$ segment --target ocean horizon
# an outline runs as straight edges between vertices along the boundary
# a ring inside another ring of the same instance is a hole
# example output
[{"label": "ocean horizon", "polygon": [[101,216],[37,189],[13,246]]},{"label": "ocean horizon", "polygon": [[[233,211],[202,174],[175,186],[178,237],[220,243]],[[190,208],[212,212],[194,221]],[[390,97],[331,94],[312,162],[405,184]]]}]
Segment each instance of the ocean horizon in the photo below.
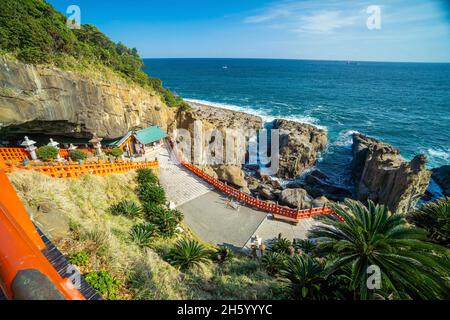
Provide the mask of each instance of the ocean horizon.
[{"label": "ocean horizon", "polygon": [[189,101],[260,115],[267,122],[280,118],[312,124],[326,129],[329,133],[330,145],[322,160],[333,157],[333,164],[339,154],[347,160],[352,132],[360,132],[381,140],[400,149],[403,157],[410,159],[421,152],[427,156],[430,168],[450,164],[450,132],[447,127],[450,122],[450,63],[391,62],[346,61],[228,58],[153,58],[144,60],[146,72],[161,79],[164,85]]}]

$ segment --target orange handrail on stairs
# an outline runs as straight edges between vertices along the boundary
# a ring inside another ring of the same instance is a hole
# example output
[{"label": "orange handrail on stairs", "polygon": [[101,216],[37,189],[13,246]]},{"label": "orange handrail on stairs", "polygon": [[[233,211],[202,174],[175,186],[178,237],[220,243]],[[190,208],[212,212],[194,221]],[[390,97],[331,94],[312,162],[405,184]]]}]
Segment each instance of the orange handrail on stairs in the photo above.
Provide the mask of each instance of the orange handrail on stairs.
[{"label": "orange handrail on stairs", "polygon": [[9,180],[4,170],[0,168],[0,288],[9,299],[14,299],[18,293],[14,289],[14,284],[19,274],[24,271],[33,270],[38,272],[50,281],[58,292],[67,300],[86,300],[81,293],[72,283],[70,279],[63,279],[56,270],[46,258],[42,252],[45,246],[37,231]]}]

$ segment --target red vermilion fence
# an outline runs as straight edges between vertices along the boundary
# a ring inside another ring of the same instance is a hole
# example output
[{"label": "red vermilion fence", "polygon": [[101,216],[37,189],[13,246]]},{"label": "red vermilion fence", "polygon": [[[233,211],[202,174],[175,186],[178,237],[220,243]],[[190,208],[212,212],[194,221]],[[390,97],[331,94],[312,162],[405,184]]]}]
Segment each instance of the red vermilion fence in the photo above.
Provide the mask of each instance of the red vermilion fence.
[{"label": "red vermilion fence", "polygon": [[303,210],[297,210],[260,200],[252,196],[238,190],[210,176],[195,166],[182,160],[175,148],[174,153],[180,163],[187,169],[199,177],[215,187],[224,193],[256,209],[273,214],[275,218],[278,218],[291,221],[297,223],[300,219],[309,218],[319,215],[326,214],[332,214],[342,221],[344,221],[344,219],[330,208],[325,206],[318,208],[314,208]]},{"label": "red vermilion fence", "polygon": [[17,166],[18,169],[33,170],[50,176],[56,178],[79,178],[81,175],[86,174],[105,176],[110,174],[123,173],[132,170],[147,168],[158,168],[158,160],[150,162],[131,162],[109,163],[81,164],[83,165],[65,164],[42,165],[34,166],[23,166],[21,165]]}]

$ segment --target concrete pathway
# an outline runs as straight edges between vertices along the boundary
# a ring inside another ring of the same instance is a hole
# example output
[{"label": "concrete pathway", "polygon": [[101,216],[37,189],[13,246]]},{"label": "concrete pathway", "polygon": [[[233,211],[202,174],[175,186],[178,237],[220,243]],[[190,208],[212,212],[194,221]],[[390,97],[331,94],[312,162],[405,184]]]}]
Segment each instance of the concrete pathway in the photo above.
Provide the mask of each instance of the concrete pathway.
[{"label": "concrete pathway", "polygon": [[250,238],[250,240],[246,243],[245,248],[251,248],[251,238],[257,236],[262,238],[264,242],[268,242],[267,241],[277,237],[281,233],[283,237],[288,239],[292,241],[294,239],[307,239],[307,235],[309,230],[316,226],[320,224],[320,222],[312,218],[302,219],[297,225],[293,225],[285,222],[274,220],[270,214],[264,220],[254,232]]},{"label": "concrete pathway", "polygon": [[244,206],[240,206],[238,211],[227,206],[228,198],[216,192],[211,191],[179,207],[185,216],[185,221],[190,228],[202,239],[216,245],[224,245],[237,249],[241,249],[248,242],[250,238],[266,218],[267,214]]},{"label": "concrete pathway", "polygon": [[208,184],[196,176],[192,174],[186,169],[179,164],[171,160],[168,151],[164,146],[161,149],[147,153],[146,156],[147,160],[151,160],[158,157],[160,173],[159,176],[161,185],[166,191],[167,200],[173,202],[177,208],[178,207],[209,192],[215,188]]},{"label": "concrete pathway", "polygon": [[184,213],[186,224],[202,239],[216,245],[225,245],[238,249],[250,247],[251,239],[257,235],[265,241],[275,238],[281,233],[286,238],[291,240],[295,238],[305,239],[310,228],[319,223],[313,219],[304,219],[296,226],[280,221],[273,220],[270,214],[252,209],[245,206],[240,206],[238,211],[227,206],[228,198],[221,193],[212,190],[216,189],[205,182],[180,165],[171,160],[167,149],[163,147],[159,149],[147,152],[145,157],[137,160],[153,160],[158,157],[160,170],[160,182],[166,192],[167,199],[173,202],[178,209]]}]

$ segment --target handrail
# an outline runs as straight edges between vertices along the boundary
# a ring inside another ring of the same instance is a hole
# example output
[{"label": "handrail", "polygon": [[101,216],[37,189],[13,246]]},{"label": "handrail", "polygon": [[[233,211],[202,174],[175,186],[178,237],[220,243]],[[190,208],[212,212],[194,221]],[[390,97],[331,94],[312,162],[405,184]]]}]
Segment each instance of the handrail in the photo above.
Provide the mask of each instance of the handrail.
[{"label": "handrail", "polygon": [[28,290],[19,284],[26,277],[26,273],[33,272],[48,280],[54,286],[54,290],[63,298],[73,300],[85,300],[82,294],[72,283],[70,279],[63,279],[47,259],[42,252],[45,246],[10,182],[4,170],[0,168],[0,184],[1,188],[0,197],[0,287],[5,294],[9,299],[13,299],[23,296],[23,292],[18,292],[18,290]]},{"label": "handrail", "polygon": [[[329,207],[325,206],[321,207],[302,210],[297,210],[260,200],[254,197],[232,187],[212,177],[192,164],[185,162],[173,145],[169,150],[172,149],[176,158],[181,164],[184,167],[208,183],[212,185],[224,193],[238,200],[243,202],[252,207],[275,215],[285,217],[293,221],[297,221],[301,219],[314,217],[315,216],[325,214],[330,214],[336,216],[339,220],[344,221],[342,217],[336,213]],[[170,138],[168,140],[170,145],[171,143]]]}]

